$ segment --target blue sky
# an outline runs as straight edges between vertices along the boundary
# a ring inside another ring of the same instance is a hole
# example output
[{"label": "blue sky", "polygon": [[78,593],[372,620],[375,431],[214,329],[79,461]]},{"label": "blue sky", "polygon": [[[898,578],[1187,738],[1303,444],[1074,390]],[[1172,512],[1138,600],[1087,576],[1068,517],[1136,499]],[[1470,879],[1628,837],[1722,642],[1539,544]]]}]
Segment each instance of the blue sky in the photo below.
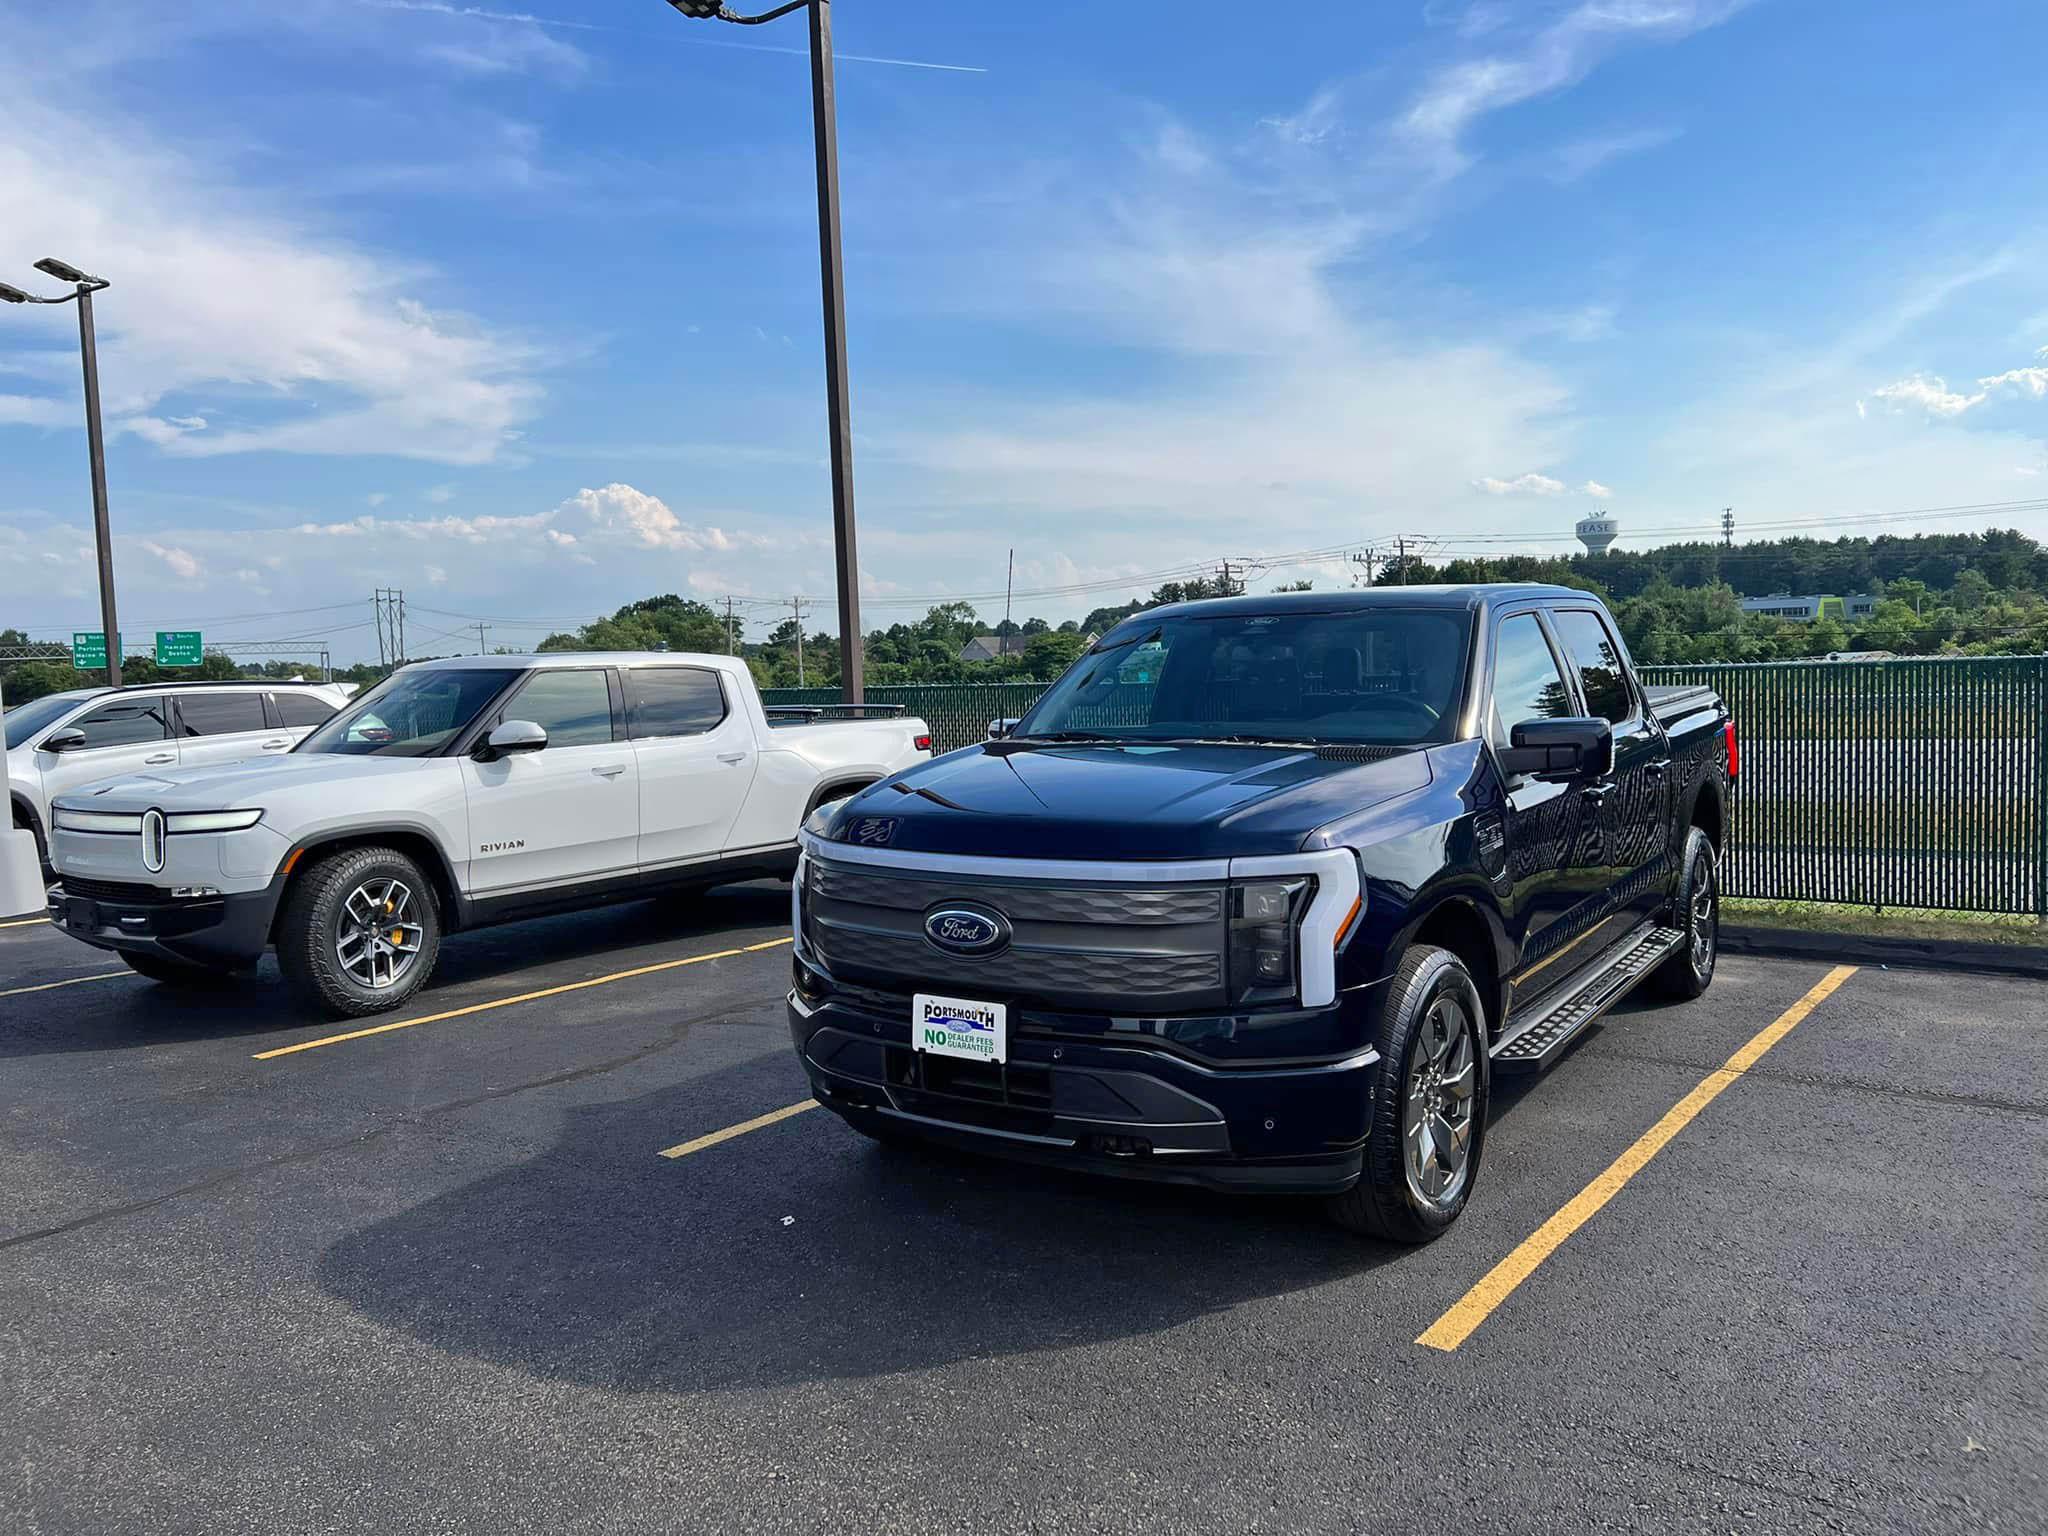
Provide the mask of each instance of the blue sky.
[{"label": "blue sky", "polygon": [[[1012,546],[1021,590],[1020,612],[1072,617],[1181,565],[1426,535],[1443,551],[1548,547],[1599,505],[1637,531],[1710,527],[1731,503],[1741,525],[2048,497],[2047,8],[2019,1],[1875,6],[1850,0],[1571,0],[1459,4],[835,0],[866,622],[910,617],[933,596],[1000,590]],[[0,281],[53,253],[114,279],[99,308],[124,630],[203,626],[211,640],[327,633],[339,656],[373,652],[369,592],[402,585],[420,638],[480,614],[511,644],[656,590],[769,600],[805,592],[833,624],[804,26],[688,23],[655,0],[476,8],[418,0],[37,7],[3,3],[12,50],[0,63]],[[57,633],[96,625],[72,312],[0,311],[0,621]],[[1268,570],[1344,582],[1341,560]],[[1996,519],[2048,536],[2048,505]]]}]

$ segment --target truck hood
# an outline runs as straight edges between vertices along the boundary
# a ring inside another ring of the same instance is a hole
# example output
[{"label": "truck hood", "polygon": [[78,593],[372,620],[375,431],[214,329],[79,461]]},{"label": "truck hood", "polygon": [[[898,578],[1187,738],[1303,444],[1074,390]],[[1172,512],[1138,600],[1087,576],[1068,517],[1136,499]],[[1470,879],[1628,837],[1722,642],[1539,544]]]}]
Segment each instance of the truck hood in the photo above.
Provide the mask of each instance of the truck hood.
[{"label": "truck hood", "polygon": [[67,791],[56,798],[59,804],[109,811],[142,811],[153,807],[165,811],[221,810],[263,808],[282,794],[300,794],[338,783],[359,783],[378,776],[410,774],[445,766],[442,760],[319,753],[283,755],[222,764],[120,776]]},{"label": "truck hood", "polygon": [[1297,748],[1144,745],[1035,747],[996,743],[970,748],[914,768],[852,798],[832,823],[834,836],[856,816],[892,818],[886,845],[898,850],[1054,859],[1174,859],[1248,856],[1296,851],[1323,824],[1426,786],[1431,776],[1427,751],[1413,750],[1367,762],[1350,762]]}]

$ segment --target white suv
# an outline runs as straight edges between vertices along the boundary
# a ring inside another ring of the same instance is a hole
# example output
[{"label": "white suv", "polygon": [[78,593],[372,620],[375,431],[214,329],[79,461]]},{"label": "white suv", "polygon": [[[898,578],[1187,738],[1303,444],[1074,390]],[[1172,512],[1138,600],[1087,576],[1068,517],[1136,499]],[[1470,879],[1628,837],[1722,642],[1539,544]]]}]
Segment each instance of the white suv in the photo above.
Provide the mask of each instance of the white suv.
[{"label": "white suv", "polygon": [[347,702],[347,692],[338,685],[256,680],[241,682],[174,682],[63,692],[8,709],[3,720],[14,825],[32,831],[46,872],[49,868],[50,803],[57,795],[90,782],[122,774],[225,763],[284,753]]}]

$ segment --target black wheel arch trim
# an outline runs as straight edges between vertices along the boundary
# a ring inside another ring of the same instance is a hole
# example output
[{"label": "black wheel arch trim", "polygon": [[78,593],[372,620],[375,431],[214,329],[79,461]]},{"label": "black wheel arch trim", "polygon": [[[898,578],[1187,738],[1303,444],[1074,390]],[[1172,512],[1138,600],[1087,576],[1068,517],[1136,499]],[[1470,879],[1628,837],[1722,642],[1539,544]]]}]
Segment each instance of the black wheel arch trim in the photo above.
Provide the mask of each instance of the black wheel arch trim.
[{"label": "black wheel arch trim", "polygon": [[366,845],[396,837],[422,845],[432,857],[426,873],[434,885],[444,934],[466,926],[467,904],[445,853],[431,831],[421,824],[393,821],[336,829],[309,835],[294,842],[278,867],[286,873],[277,883],[277,899],[272,928],[285,909],[284,894],[306,868],[305,856]]}]

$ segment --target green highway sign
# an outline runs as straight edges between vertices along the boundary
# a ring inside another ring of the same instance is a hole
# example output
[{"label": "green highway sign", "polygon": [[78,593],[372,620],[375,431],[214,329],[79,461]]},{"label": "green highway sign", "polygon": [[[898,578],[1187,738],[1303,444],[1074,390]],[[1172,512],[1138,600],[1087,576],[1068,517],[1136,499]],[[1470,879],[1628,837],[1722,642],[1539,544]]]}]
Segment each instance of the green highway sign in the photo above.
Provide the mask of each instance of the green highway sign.
[{"label": "green highway sign", "polygon": [[203,660],[201,631],[158,631],[155,637],[155,658],[158,666],[168,668],[199,667]]},{"label": "green highway sign", "polygon": [[72,662],[74,667],[81,669],[95,669],[104,668],[109,664],[104,632],[74,632],[72,643]]}]

